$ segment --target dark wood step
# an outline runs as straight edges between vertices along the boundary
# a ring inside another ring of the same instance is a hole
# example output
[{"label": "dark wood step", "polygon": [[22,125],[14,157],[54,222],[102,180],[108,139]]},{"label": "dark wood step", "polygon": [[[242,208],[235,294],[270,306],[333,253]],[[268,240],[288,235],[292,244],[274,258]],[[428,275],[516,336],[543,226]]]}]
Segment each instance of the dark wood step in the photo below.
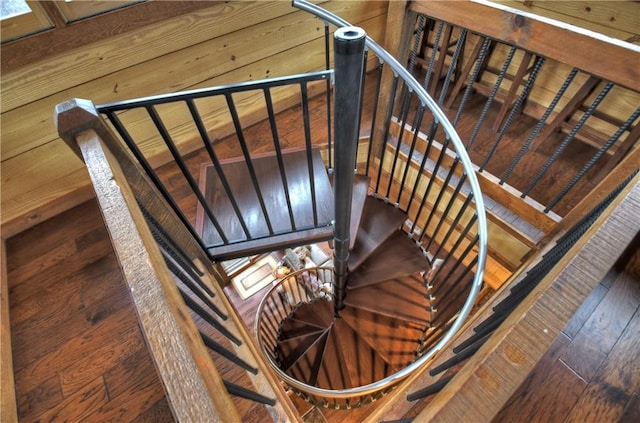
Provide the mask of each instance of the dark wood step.
[{"label": "dark wood step", "polygon": [[390,236],[399,229],[407,217],[403,212],[393,206],[373,197],[367,197],[365,201],[364,209],[353,249],[351,251],[348,266],[352,271],[356,269]]},{"label": "dark wood step", "polygon": [[287,373],[291,376],[310,385],[314,386],[316,385],[322,361],[330,330],[327,327],[311,346],[299,357],[295,361],[287,370]]},{"label": "dark wood step", "polygon": [[286,372],[297,362],[300,357],[304,356],[312,345],[322,336],[323,336],[328,329],[325,329],[317,332],[289,339],[278,343],[277,347],[277,351],[280,363],[280,368]]},{"label": "dark wood step", "polygon": [[[212,164],[201,166],[200,185],[206,201],[228,241],[225,245],[221,236],[200,205],[197,209],[196,229],[209,249],[210,254],[218,258],[225,259],[244,256],[307,243],[323,241],[331,238],[333,228],[331,223],[334,218],[334,202],[326,200],[333,198],[333,192],[319,150],[311,150],[313,181],[317,211],[317,223],[314,219],[310,174],[306,150],[285,151],[282,156],[284,163],[287,191],[279,169],[277,156],[273,152],[253,157],[252,163],[265,208],[274,233],[269,232],[266,216],[262,209],[257,191],[252,182],[249,169],[243,157],[222,161],[221,168],[243,218],[238,217],[220,176]],[[286,194],[288,190],[294,219],[292,224],[287,205]],[[249,236],[244,231],[241,221],[245,223]]]},{"label": "dark wood step", "polygon": [[280,341],[284,341],[293,338],[306,335],[324,330],[327,327],[322,327],[313,325],[308,322],[301,321],[290,317],[285,320],[282,325],[278,339]]},{"label": "dark wood step", "polygon": [[353,290],[373,285],[387,280],[425,270],[429,269],[429,264],[427,259],[413,241],[402,231],[396,230],[375,249],[355,270],[350,270],[347,286],[349,290]]},{"label": "dark wood step", "polygon": [[290,317],[296,320],[321,328],[326,328],[330,326],[334,318],[334,312],[333,303],[323,300],[317,300],[310,303],[305,303],[301,305],[292,313]]},{"label": "dark wood step", "polygon": [[[352,203],[350,225],[350,240],[349,249],[351,250],[354,248],[356,241],[362,218],[369,187],[370,179],[367,175],[354,175],[352,197]],[[330,181],[333,187],[333,173],[330,177]]]},{"label": "dark wood step", "polygon": [[381,355],[365,341],[361,337],[347,322],[341,319],[335,319],[330,332],[322,362],[321,370],[317,382],[318,387],[326,389],[346,389],[366,385],[384,378],[389,372],[389,367]]},{"label": "dark wood step", "polygon": [[389,366],[388,373],[390,374],[407,366],[415,357],[415,352],[422,333],[421,328],[413,323],[358,308],[348,306],[340,311],[340,315],[367,344],[376,350]]},{"label": "dark wood step", "polygon": [[366,310],[396,319],[404,320],[408,323],[416,324],[422,327],[428,325],[432,317],[429,308],[428,294],[419,272],[391,279],[365,288],[348,291],[345,301],[345,305]]}]

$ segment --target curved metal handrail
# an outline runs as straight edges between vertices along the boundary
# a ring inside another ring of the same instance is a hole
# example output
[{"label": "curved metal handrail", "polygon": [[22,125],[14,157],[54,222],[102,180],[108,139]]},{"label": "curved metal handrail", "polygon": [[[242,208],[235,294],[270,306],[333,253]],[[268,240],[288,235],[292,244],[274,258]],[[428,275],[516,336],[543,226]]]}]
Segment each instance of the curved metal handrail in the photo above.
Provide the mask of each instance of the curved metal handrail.
[{"label": "curved metal handrail", "polygon": [[[403,80],[407,87],[417,95],[423,106],[429,109],[437,122],[441,125],[445,131],[446,135],[453,144],[458,158],[468,179],[476,206],[478,235],[478,260],[473,282],[468,296],[454,323],[436,344],[412,363],[403,369],[374,383],[358,387],[339,390],[327,390],[308,385],[290,377],[281,370],[268,354],[264,354],[280,378],[292,387],[306,393],[319,397],[335,399],[344,399],[373,394],[392,387],[422,367],[441,349],[449,342],[462,326],[464,322],[469,315],[482,286],[487,252],[487,224],[483,199],[473,165],[466,151],[463,143],[449,120],[433,99],[411,74],[392,56],[367,35],[366,47],[375,53],[382,63],[387,63],[396,75]],[[312,14],[338,27],[351,26],[348,22],[318,6],[304,0],[293,0],[293,6]],[[262,303],[258,310],[257,325],[261,322],[260,311],[262,307]],[[264,352],[264,346],[261,341],[260,344]],[[276,289],[277,285],[271,289]]]}]

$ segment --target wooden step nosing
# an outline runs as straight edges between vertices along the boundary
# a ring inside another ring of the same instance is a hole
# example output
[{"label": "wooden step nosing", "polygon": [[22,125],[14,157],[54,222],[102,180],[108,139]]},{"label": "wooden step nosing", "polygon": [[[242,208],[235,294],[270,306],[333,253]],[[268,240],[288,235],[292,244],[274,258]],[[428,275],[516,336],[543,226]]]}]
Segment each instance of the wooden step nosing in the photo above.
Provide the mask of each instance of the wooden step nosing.
[{"label": "wooden step nosing", "polygon": [[330,327],[324,329],[321,335],[319,335],[315,341],[298,356],[292,364],[288,366],[285,372],[287,372],[301,360],[323,337],[325,337],[332,326],[328,326]]}]

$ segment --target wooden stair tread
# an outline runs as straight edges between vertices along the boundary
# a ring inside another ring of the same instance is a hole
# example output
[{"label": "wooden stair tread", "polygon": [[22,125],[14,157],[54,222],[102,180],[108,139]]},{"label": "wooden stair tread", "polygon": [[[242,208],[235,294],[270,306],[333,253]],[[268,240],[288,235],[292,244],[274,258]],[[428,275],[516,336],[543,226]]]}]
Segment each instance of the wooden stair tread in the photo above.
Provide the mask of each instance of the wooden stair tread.
[{"label": "wooden stair tread", "polygon": [[351,270],[357,269],[378,246],[399,229],[407,217],[403,212],[391,205],[381,200],[368,196],[365,201],[364,209],[353,249],[351,251],[348,265]]},{"label": "wooden stair tread", "polygon": [[310,303],[305,303],[300,306],[291,314],[291,318],[322,328],[326,328],[330,326],[333,320],[333,303],[323,300],[317,300]]},{"label": "wooden stair tread", "polygon": [[427,309],[429,305],[427,297],[427,292],[420,274],[415,273],[391,279],[371,286],[365,289],[358,289],[349,291],[345,300],[345,304],[352,307],[361,308],[372,312],[424,326],[428,324],[431,318],[431,314]]},{"label": "wooden stair tread", "polygon": [[280,358],[280,366],[285,372],[295,364],[300,358],[304,356],[309,349],[320,337],[324,335],[327,329],[320,331],[279,342],[277,346],[278,355]]},{"label": "wooden stair tread", "polygon": [[353,290],[365,287],[397,277],[406,275],[429,269],[428,261],[422,252],[406,234],[400,230],[396,230],[365,260],[354,270],[350,270],[347,286],[348,290]]},{"label": "wooden stair tread", "polygon": [[243,215],[250,237],[245,234],[239,219],[225,190],[220,177],[212,164],[203,165],[201,169],[200,186],[207,202],[230,244],[224,246],[221,236],[205,214],[202,207],[198,205],[196,229],[213,255],[227,258],[253,254],[257,251],[272,250],[297,245],[303,242],[316,242],[330,238],[333,229],[331,223],[334,218],[333,202],[326,199],[333,197],[333,192],[319,151],[314,149],[312,153],[312,161],[317,212],[317,226],[314,221],[307,156],[304,150],[289,151],[282,154],[294,218],[295,232],[288,211],[284,182],[278,169],[277,156],[271,152],[251,159],[273,231],[271,235],[247,166],[243,158],[227,160],[220,164],[239,208]]},{"label": "wooden stair tread", "polygon": [[422,334],[421,328],[417,325],[401,320],[359,308],[348,306],[340,311],[341,318],[349,324],[356,333],[370,346],[375,349],[385,362],[389,364],[389,374],[405,367],[414,360],[417,343]]},{"label": "wooden stair tread", "polygon": [[289,375],[310,385],[314,386],[317,382],[318,377],[330,329],[326,328],[322,333],[307,349],[302,355],[295,360],[295,361],[286,371]]},{"label": "wooden stair tread", "polygon": [[285,341],[289,339],[295,338],[309,334],[322,331],[326,328],[318,326],[305,321],[301,321],[290,317],[285,320],[282,325],[278,339],[280,341]]},{"label": "wooden stair tread", "polygon": [[316,386],[325,389],[346,389],[366,385],[383,378],[388,374],[389,368],[384,358],[355,332],[347,322],[341,319],[336,319],[331,328],[328,338]]},{"label": "wooden stair tread", "polygon": [[351,382],[351,387],[363,386],[382,379],[387,375],[388,365],[382,356],[373,348],[343,319],[336,319],[332,333],[341,344],[342,361]]},{"label": "wooden stair tread", "polygon": [[[350,225],[350,240],[349,249],[352,250],[355,245],[363,214],[367,197],[370,180],[369,176],[356,174],[353,181],[352,203]],[[333,187],[333,173],[330,177],[330,181]]]}]

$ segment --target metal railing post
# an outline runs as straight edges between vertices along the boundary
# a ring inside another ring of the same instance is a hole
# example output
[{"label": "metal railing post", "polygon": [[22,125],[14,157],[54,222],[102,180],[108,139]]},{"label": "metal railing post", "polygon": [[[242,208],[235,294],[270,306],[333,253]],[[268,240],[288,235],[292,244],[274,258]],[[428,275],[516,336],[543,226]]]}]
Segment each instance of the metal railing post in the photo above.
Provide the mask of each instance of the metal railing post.
[{"label": "metal railing post", "polygon": [[363,29],[356,27],[344,27],[336,30],[334,34],[334,71],[335,77],[334,96],[335,100],[334,115],[335,162],[334,173],[334,190],[335,212],[334,237],[334,262],[335,282],[334,297],[336,315],[343,306],[343,302],[346,294],[346,284],[348,273],[347,261],[349,256],[351,205],[355,158],[356,158],[362,89],[362,80],[364,65],[364,51],[366,34]]}]

